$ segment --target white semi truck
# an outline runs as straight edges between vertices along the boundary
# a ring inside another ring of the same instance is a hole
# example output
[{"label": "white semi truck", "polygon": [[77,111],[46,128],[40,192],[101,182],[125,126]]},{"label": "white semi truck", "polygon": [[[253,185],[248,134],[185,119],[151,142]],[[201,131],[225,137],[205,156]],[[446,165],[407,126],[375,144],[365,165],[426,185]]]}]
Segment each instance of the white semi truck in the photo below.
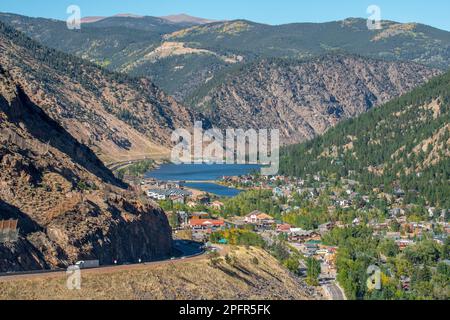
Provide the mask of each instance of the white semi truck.
[{"label": "white semi truck", "polygon": [[76,264],[80,269],[84,269],[97,268],[100,266],[99,261],[100,260],[86,260],[84,261],[78,261]]}]

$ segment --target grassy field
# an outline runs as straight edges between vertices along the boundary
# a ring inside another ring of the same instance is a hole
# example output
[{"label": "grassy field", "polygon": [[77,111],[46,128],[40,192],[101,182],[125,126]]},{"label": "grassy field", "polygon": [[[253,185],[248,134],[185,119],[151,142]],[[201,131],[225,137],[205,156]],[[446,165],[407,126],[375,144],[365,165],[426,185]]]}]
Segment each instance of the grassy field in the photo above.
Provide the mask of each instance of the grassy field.
[{"label": "grassy field", "polygon": [[150,300],[169,299],[187,299],[191,300],[206,299],[291,299],[299,300],[312,299],[304,291],[304,284],[279,265],[275,259],[263,250],[254,248],[231,247],[225,257],[214,257],[210,256],[194,261],[182,261],[170,262],[160,265],[145,267],[141,270],[131,270],[105,273],[99,272],[89,272],[82,275],[81,290],[68,290],[66,286],[66,277],[60,276],[22,280],[0,281],[0,299],[126,299]]}]

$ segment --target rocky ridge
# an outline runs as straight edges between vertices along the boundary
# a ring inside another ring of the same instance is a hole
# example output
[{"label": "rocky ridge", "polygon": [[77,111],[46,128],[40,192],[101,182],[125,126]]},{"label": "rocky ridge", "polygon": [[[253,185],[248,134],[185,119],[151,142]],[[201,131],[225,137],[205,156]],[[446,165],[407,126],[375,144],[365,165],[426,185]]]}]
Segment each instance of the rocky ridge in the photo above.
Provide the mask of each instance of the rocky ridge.
[{"label": "rocky ridge", "polygon": [[72,56],[44,47],[21,33],[5,25],[0,22],[0,62],[22,88],[31,101],[41,107],[49,116],[60,124],[80,142],[92,148],[104,161],[123,160],[148,156],[155,156],[167,153],[167,148],[170,144],[170,137],[173,130],[178,127],[189,128],[196,117],[200,117],[165,94],[151,83],[148,79],[133,78],[123,75],[106,71],[97,66]]}]

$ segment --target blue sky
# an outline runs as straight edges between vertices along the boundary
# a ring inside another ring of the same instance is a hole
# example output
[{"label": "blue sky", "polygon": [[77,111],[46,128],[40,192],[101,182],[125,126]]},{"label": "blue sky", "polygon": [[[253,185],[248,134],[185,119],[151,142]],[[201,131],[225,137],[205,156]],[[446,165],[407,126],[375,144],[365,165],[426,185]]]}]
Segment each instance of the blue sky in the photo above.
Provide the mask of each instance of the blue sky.
[{"label": "blue sky", "polygon": [[105,16],[120,13],[133,13],[142,15],[159,16],[172,14],[183,13],[206,18],[222,20],[240,19],[241,18],[263,23],[276,24],[295,22],[320,22],[344,19],[348,17],[368,17],[366,10],[369,5],[378,5],[381,9],[382,19],[394,20],[401,22],[419,22],[450,31],[450,1],[444,0],[311,0],[174,0],[0,0],[0,11],[17,13],[30,16],[63,19],[67,18],[66,9],[69,5],[75,4],[81,8],[82,16]]}]

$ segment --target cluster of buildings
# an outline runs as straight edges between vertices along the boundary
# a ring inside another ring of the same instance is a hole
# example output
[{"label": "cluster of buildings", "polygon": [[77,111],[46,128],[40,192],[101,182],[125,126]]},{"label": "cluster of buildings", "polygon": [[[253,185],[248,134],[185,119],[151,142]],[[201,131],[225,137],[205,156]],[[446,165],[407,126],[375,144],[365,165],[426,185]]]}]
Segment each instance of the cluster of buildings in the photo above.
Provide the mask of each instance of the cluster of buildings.
[{"label": "cluster of buildings", "polygon": [[[409,246],[414,245],[426,235],[432,235],[432,237],[437,243],[442,244],[444,243],[445,239],[450,233],[450,224],[444,221],[438,221],[432,222],[428,221],[418,222],[408,222],[405,216],[401,216],[397,217],[393,217],[382,222],[371,221],[366,225],[370,227],[374,230],[374,236],[386,239],[393,240],[398,245],[401,250]],[[397,224],[397,231],[392,231],[391,227],[393,223]],[[434,234],[438,227],[444,232],[440,234]]]},{"label": "cluster of buildings", "polygon": [[273,230],[276,225],[274,218],[269,215],[259,211],[255,211],[243,217],[234,217],[231,219],[218,219],[212,218],[207,212],[201,212],[187,213],[182,211],[178,213],[179,218],[182,222],[181,227],[183,229],[188,229],[192,231],[193,240],[204,241],[208,241],[210,233],[226,229],[237,228],[244,228],[250,225],[253,230],[257,231]]},{"label": "cluster of buildings", "polygon": [[[415,210],[414,205],[405,204],[405,191],[400,188],[396,188],[390,193],[385,192],[382,186],[364,194],[360,190],[358,182],[348,179],[341,179],[340,183],[332,185],[319,175],[308,176],[306,180],[281,176],[265,177],[247,175],[236,177],[223,177],[220,183],[228,186],[248,190],[271,190],[272,198],[280,209],[281,215],[298,212],[302,209],[297,196],[301,195],[302,201],[306,199],[310,205],[318,205],[324,194],[327,199],[327,209],[329,213],[348,209],[352,212],[356,212],[357,216],[351,221],[344,222],[340,221],[329,222],[321,225],[316,230],[305,230],[286,224],[263,212],[254,211],[244,217],[236,216],[225,219],[216,219],[212,216],[220,216],[224,206],[223,202],[216,200],[211,200],[207,195],[193,196],[178,185],[161,184],[147,189],[147,195],[158,200],[170,199],[174,201],[181,201],[194,211],[201,205],[209,212],[178,212],[181,223],[181,228],[192,230],[193,240],[208,241],[212,232],[229,228],[249,228],[262,235],[267,242],[281,235],[294,247],[308,257],[314,257],[322,262],[322,266],[331,274],[336,272],[335,264],[337,248],[324,245],[322,241],[322,236],[334,228],[344,228],[350,226],[366,225],[372,228],[375,236],[380,238],[394,240],[401,250],[409,246],[414,245],[425,235],[431,235],[436,242],[443,243],[450,233],[450,227],[448,221],[448,210],[426,207],[426,217],[421,216],[423,221],[412,222],[410,215]],[[367,220],[368,213],[376,208],[387,213],[386,218]],[[383,209],[375,205],[376,201],[384,203]]]},{"label": "cluster of buildings", "polygon": [[188,222],[182,225],[183,228],[191,230],[192,236],[193,241],[208,242],[210,237],[211,233],[218,231],[223,230],[226,226],[225,220],[221,219],[215,219],[207,216],[210,216],[205,213],[194,213],[190,215]]},{"label": "cluster of buildings", "polygon": [[186,190],[182,187],[181,183],[175,182],[162,182],[152,179],[146,179],[141,182],[141,186],[142,190],[146,193],[148,197],[154,200],[171,200],[175,203],[185,203],[187,199],[192,196],[192,192]]},{"label": "cluster of buildings", "polygon": [[166,200],[170,199],[171,200],[175,202],[173,203],[184,203],[185,199],[188,197],[192,196],[192,193],[188,191],[180,189],[172,188],[170,189],[151,189],[146,191],[147,196],[155,200]]},{"label": "cluster of buildings", "polygon": [[287,239],[288,243],[294,247],[306,257],[313,257],[322,262],[324,271],[325,270],[331,275],[336,273],[336,264],[335,266],[336,259],[337,247],[327,246],[322,243],[322,236],[333,228],[335,224],[328,222],[319,226],[316,230],[302,230],[304,229],[294,227],[288,224],[278,224],[275,231],[277,235],[282,234]]},{"label": "cluster of buildings", "polygon": [[228,219],[227,223],[229,227],[240,228],[247,226],[251,226],[253,230],[257,231],[265,231],[274,229],[276,225],[275,219],[271,216],[267,214],[257,210],[256,210],[245,216],[235,216]]},{"label": "cluster of buildings", "polygon": [[[289,242],[293,244],[307,256],[315,256],[325,263],[334,261],[328,257],[334,257],[336,248],[327,248],[316,243],[322,234],[335,227],[343,228],[349,226],[366,225],[374,229],[374,236],[385,239],[392,239],[398,245],[401,250],[409,246],[414,245],[426,235],[442,245],[450,233],[450,227],[448,221],[449,210],[436,208],[427,206],[421,209],[427,212],[421,214],[420,218],[412,217],[417,209],[415,205],[405,203],[406,191],[398,187],[389,192],[384,191],[384,185],[373,189],[372,192],[361,193],[358,182],[350,179],[343,179],[337,184],[332,185],[319,175],[307,176],[306,180],[282,176],[266,177],[243,176],[239,177],[224,177],[223,182],[228,185],[253,190],[271,190],[273,199],[284,200],[279,202],[280,211],[282,215],[299,211],[300,207],[295,201],[291,201],[297,193],[313,204],[318,204],[321,197],[325,194],[328,201],[328,212],[332,213],[338,210],[351,209],[359,215],[351,221],[346,223],[339,221],[320,226],[317,230],[304,230],[283,224],[277,226],[276,233],[284,233]],[[368,213],[374,209],[386,210],[388,217],[375,220],[367,221]],[[375,205],[376,200],[386,205],[382,208]],[[393,223],[397,226],[393,233]]]}]

